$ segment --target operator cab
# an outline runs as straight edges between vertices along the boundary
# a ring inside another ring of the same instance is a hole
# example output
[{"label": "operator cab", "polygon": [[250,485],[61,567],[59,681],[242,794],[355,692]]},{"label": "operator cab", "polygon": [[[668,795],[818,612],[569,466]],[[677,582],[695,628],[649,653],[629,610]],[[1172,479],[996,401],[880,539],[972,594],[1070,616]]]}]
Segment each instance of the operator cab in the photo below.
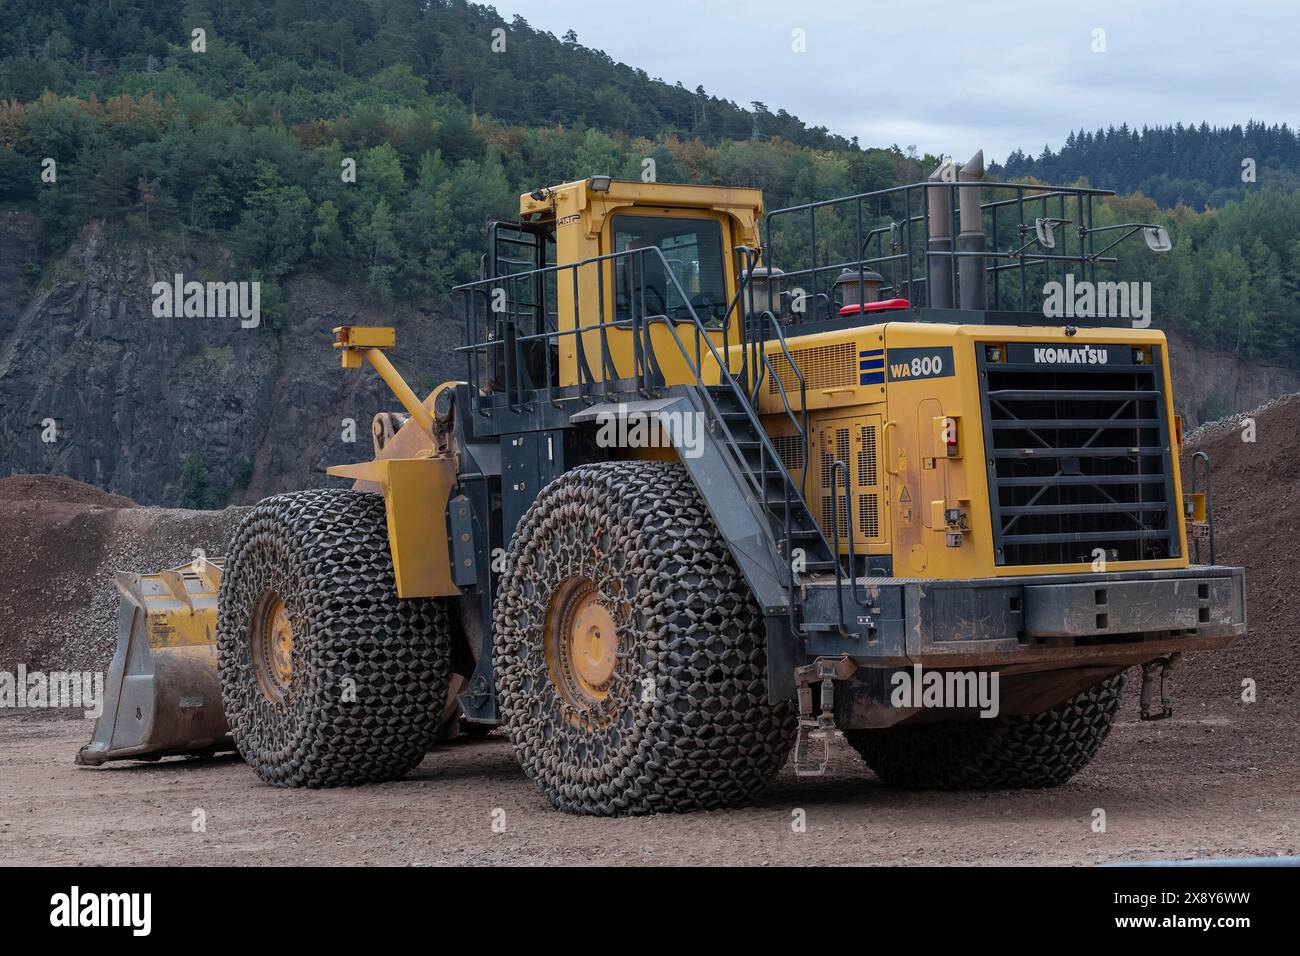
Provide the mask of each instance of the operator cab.
[{"label": "operator cab", "polygon": [[520,219],[491,223],[481,280],[458,289],[464,294],[467,331],[487,393],[516,395],[541,389],[582,388],[614,381],[677,384],[718,377],[709,350],[737,347],[741,340],[740,276],[756,262],[763,199],[759,190],[616,181],[603,176],[535,190],[520,197]]}]

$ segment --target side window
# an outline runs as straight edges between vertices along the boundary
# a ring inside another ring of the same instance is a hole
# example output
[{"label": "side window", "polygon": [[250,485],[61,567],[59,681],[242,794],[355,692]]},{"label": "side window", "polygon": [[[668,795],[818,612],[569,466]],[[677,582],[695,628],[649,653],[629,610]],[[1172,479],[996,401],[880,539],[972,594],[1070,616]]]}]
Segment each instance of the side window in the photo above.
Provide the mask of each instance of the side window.
[{"label": "side window", "polygon": [[726,315],[727,303],[721,223],[713,219],[617,215],[613,220],[614,252],[657,247],[662,253],[662,258],[654,253],[617,259],[615,269],[616,318],[624,321],[635,313],[648,317],[665,316],[675,321],[688,320],[692,311],[707,325],[718,326]]}]

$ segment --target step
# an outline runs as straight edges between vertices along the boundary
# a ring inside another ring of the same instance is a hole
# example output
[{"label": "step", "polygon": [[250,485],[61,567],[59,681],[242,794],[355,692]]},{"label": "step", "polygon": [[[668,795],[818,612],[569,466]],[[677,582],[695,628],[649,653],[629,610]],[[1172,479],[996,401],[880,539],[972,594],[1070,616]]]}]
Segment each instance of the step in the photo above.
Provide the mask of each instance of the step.
[{"label": "step", "polygon": [[816,559],[805,562],[805,569],[803,573],[809,574],[820,573],[833,573],[839,562],[826,559]]},{"label": "step", "polygon": [[[773,488],[769,486],[767,490],[769,494],[764,496],[763,505],[769,509],[778,508],[783,518],[787,500],[780,488]],[[792,513],[797,513],[804,509],[795,493],[791,493],[789,499],[790,508]]]}]

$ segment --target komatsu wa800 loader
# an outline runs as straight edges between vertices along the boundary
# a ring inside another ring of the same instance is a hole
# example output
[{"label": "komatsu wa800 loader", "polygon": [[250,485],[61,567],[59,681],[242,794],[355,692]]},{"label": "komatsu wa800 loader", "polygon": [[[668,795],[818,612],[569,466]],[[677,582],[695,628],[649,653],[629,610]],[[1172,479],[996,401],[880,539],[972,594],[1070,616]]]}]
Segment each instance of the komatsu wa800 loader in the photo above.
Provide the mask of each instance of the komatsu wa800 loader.
[{"label": "komatsu wa800 loader", "polygon": [[248,511],[221,562],[123,578],[122,633],[107,708],[81,763],[235,747],[262,780],[280,786],[355,785],[404,775],[456,727],[505,728],[523,769],[561,810],[608,815],[730,806],[753,795],[793,756],[796,772],[819,774],[838,731],[886,784],[939,788],[1045,787],[1066,781],[1094,756],[1115,719],[1124,672],[1139,669],[1144,717],[1168,714],[1167,670],[1182,652],[1224,649],[1246,631],[1243,569],[1214,564],[1205,494],[1183,487],[1166,339],[1135,306],[1142,289],[1121,281],[1113,249],[1130,235],[1163,252],[1170,239],[1158,225],[1109,221],[1100,189],[986,182],[979,155],[959,171],[949,163],[924,182],[766,213],[757,190],[619,181],[598,175],[521,195],[518,220],[490,223],[481,278],[453,290],[464,332],[465,379],[417,396],[384,356],[396,337],[392,328],[339,327],[332,342],[345,370],[371,366],[390,386],[401,411],[376,410],[373,460],[328,470],[352,484],[272,496]]}]

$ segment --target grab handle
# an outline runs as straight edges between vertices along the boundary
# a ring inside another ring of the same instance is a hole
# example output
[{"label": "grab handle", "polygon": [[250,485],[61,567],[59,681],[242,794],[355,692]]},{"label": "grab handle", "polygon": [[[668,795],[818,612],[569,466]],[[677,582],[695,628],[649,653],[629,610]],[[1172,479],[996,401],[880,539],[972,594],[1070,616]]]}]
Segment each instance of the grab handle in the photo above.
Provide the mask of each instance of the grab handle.
[{"label": "grab handle", "polygon": [[891,475],[896,476],[901,473],[893,467],[894,457],[892,447],[889,440],[890,429],[896,427],[898,423],[891,420],[884,423],[883,434],[883,442],[885,458],[885,467],[887,472]]}]

